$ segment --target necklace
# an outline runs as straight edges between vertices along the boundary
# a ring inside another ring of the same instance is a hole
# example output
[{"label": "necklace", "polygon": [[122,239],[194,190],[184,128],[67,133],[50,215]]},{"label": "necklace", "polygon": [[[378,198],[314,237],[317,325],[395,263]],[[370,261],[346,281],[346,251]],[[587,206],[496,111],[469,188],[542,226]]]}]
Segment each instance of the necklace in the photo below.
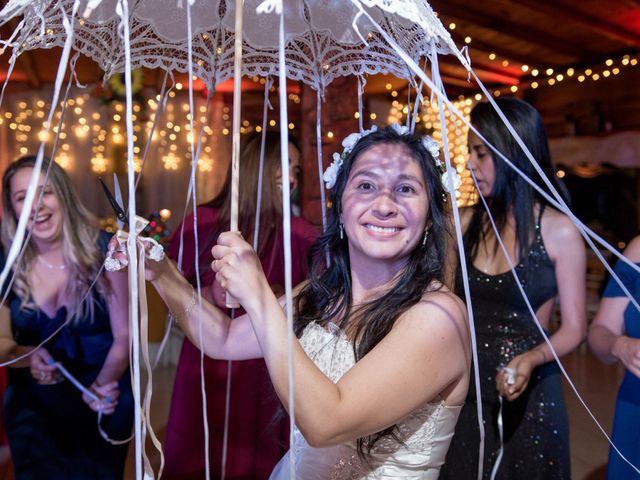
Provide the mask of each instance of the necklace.
[{"label": "necklace", "polygon": [[49,263],[44,260],[41,256],[38,256],[38,260],[46,267],[50,269],[60,269],[58,270],[66,269],[66,264],[56,265],[49,264]]}]

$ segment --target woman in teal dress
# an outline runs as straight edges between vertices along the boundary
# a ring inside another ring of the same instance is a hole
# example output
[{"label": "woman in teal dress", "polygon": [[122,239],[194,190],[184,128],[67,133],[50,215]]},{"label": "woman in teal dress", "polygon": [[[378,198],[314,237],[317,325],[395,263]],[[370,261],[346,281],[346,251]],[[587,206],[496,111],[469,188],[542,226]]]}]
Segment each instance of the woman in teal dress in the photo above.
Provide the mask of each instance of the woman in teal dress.
[{"label": "woman in teal dress", "polygon": [[[627,296],[615,279],[611,278],[608,283],[596,316],[589,329],[588,342],[593,352],[605,363],[622,362],[626,370],[617,397],[612,436],[613,443],[632,464],[640,469],[640,313]],[[614,450],[610,448],[607,479],[623,479],[640,478],[639,474]],[[640,274],[621,259],[615,267],[615,272],[630,293],[635,299],[640,301]],[[640,235],[629,244],[623,254],[636,265],[640,264]]]},{"label": "woman in teal dress", "polygon": [[[28,221],[30,235],[21,263],[13,266],[14,280],[5,304],[0,310],[0,361],[27,355],[24,359],[11,365],[8,388],[4,396],[4,418],[17,480],[122,479],[128,445],[111,445],[98,432],[96,409],[103,408],[102,428],[114,440],[126,439],[130,435],[133,418],[133,400],[128,370],[128,302],[126,273],[100,272],[110,235],[98,230],[92,217],[78,200],[64,171],[57,164],[44,161],[43,172],[50,166],[48,183],[40,174],[38,190],[42,195],[41,205]],[[7,253],[15,237],[17,219],[21,212],[35,161],[35,157],[25,157],[11,164],[3,176],[3,204],[2,245]],[[100,399],[100,403],[86,396],[61,376],[54,362],[59,362],[77,379]],[[0,266],[4,265],[4,255],[0,255]],[[41,348],[33,349],[47,340]]]}]

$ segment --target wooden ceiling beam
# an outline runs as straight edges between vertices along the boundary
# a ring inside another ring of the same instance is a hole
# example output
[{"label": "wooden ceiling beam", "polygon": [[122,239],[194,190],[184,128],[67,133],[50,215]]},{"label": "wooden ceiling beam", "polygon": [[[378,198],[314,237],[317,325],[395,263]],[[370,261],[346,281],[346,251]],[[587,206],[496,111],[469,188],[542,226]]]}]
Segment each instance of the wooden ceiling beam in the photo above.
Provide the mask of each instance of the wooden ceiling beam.
[{"label": "wooden ceiling beam", "polygon": [[[525,64],[531,66],[541,66],[541,57],[525,54],[517,50],[508,47],[504,45],[497,46],[482,41],[478,39],[473,39],[469,47],[472,50],[476,49],[485,52],[494,52],[499,57],[507,60],[513,63]],[[551,61],[545,58],[544,62],[544,66],[556,67],[563,66],[565,62],[559,63],[556,61]],[[471,57],[473,67],[475,58]],[[458,44],[462,44],[459,41]]]},{"label": "wooden ceiling beam", "polygon": [[472,89],[476,88],[475,86],[475,82],[471,81],[467,81],[466,75],[465,77],[463,77],[445,74],[441,74],[441,77],[445,86],[451,85],[465,89]]},{"label": "wooden ceiling beam", "polygon": [[[524,73],[520,73],[520,70],[516,73],[508,69],[490,61],[480,60],[488,55],[486,52],[480,52],[475,49],[471,49],[472,68],[477,71],[479,69],[483,71],[511,78],[507,84],[517,84],[517,83]],[[460,65],[459,61],[453,57],[449,56],[440,56],[439,59],[441,63]]]},{"label": "wooden ceiling beam", "polygon": [[[520,81],[518,78],[507,76],[502,74],[484,70],[480,68],[474,67],[474,71],[483,83],[505,85],[510,86],[515,85],[519,85]],[[445,75],[454,76],[462,79],[466,82],[468,77],[466,69],[460,65],[454,64],[442,63],[440,66],[440,71]],[[468,84],[471,88],[475,86],[475,82],[471,76]]]},{"label": "wooden ceiling beam", "polygon": [[627,29],[620,25],[610,23],[604,20],[605,17],[596,17],[562,5],[557,2],[541,2],[537,0],[519,0],[519,4],[523,5],[532,10],[543,13],[558,22],[572,22],[590,30],[594,33],[635,48],[640,48],[640,35]]},{"label": "wooden ceiling beam", "polygon": [[441,16],[449,17],[454,20],[461,20],[496,32],[543,48],[549,51],[558,53],[579,59],[592,54],[583,46],[561,37],[554,35],[548,31],[544,31],[521,23],[515,23],[510,20],[487,14],[482,10],[473,8],[469,4],[459,5],[446,0],[440,0],[435,4],[435,8]]}]

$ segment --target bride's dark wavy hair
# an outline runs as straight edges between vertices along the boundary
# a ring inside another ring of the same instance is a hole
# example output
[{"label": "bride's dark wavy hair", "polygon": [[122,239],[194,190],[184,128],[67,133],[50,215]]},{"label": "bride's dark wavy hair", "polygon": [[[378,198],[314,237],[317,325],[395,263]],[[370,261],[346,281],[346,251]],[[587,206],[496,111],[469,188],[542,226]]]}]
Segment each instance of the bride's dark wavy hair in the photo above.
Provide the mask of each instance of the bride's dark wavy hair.
[{"label": "bride's dark wavy hair", "polygon": [[[388,126],[361,138],[346,158],[338,173],[337,181],[330,193],[332,202],[328,212],[327,229],[318,239],[312,248],[309,280],[296,299],[296,315],[295,331],[298,338],[311,321],[323,325],[332,322],[344,330],[352,319],[356,321],[353,346],[356,362],[370,351],[389,333],[397,319],[419,301],[428,288],[439,289],[444,280],[444,267],[448,232],[445,209],[446,195],[441,180],[441,174],[435,160],[422,144],[421,139],[411,134],[403,135]],[[419,164],[423,174],[428,196],[428,214],[426,222],[429,232],[425,245],[421,239],[410,254],[406,265],[398,276],[394,286],[383,296],[353,309],[348,243],[346,238],[340,239],[340,216],[342,209],[342,196],[354,162],[365,151],[378,144],[401,145]],[[358,439],[357,443],[358,453],[364,457],[382,437],[392,435],[395,439],[395,425],[370,436]],[[325,252],[329,252],[331,260],[327,268]]]}]

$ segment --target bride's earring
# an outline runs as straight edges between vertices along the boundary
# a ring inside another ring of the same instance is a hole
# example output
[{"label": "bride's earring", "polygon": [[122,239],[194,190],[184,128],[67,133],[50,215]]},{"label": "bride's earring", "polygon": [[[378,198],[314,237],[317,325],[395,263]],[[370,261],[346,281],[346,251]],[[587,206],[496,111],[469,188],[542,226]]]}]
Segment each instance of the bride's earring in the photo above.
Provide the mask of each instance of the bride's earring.
[{"label": "bride's earring", "polygon": [[425,229],[422,242],[422,245],[425,246],[427,242],[429,234],[429,229]]},{"label": "bride's earring", "polygon": [[344,228],[342,223],[340,223],[339,226],[339,237],[341,240],[344,239]]}]

